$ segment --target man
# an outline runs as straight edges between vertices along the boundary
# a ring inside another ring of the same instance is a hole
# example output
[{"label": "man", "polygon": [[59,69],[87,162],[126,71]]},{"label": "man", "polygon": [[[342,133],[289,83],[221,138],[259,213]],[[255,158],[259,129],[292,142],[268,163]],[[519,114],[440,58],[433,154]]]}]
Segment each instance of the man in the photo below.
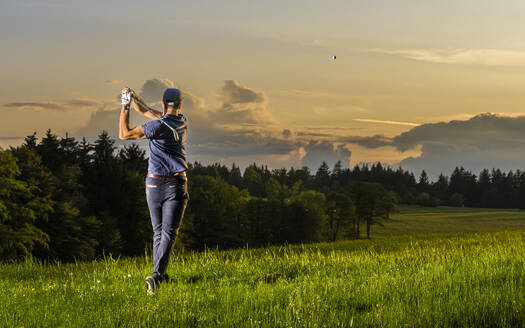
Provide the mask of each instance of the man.
[{"label": "man", "polygon": [[[187,132],[186,118],[180,113],[182,98],[180,90],[171,88],[165,90],[162,101],[163,112],[161,113],[151,108],[129,88],[123,88],[121,100],[122,106],[119,124],[119,138],[123,140],[130,140],[148,138],[150,151],[146,181],[146,194],[153,230],[153,274],[145,279],[145,283],[148,294],[152,294],[157,289],[161,282],[170,281],[166,271],[171,252],[188,202],[187,181],[186,173],[187,167],[185,144]],[[129,107],[152,120],[145,124],[129,129]]]}]

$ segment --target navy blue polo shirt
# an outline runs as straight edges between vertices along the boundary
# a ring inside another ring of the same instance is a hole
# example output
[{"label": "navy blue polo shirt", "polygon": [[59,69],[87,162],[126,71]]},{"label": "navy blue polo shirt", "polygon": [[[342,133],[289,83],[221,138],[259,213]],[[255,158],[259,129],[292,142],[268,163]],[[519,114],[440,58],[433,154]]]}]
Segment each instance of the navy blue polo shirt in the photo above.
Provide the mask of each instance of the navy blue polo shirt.
[{"label": "navy blue polo shirt", "polygon": [[181,114],[177,115],[167,114],[162,117],[163,120],[178,132],[179,138],[177,142],[173,133],[170,128],[163,123],[159,119],[150,121],[142,125],[143,132],[149,140],[150,153],[148,165],[148,173],[162,175],[172,175],[175,173],[185,171],[188,167],[186,159],[186,153],[187,119]]}]

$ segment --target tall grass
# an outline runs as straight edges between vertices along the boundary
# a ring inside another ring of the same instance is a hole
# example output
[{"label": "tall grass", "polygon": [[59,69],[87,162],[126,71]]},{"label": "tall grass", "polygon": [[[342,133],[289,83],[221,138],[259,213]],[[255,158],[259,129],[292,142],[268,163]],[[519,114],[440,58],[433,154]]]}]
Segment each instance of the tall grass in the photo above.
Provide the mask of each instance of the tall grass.
[{"label": "tall grass", "polygon": [[167,269],[174,282],[162,286],[154,296],[146,295],[142,279],[150,274],[151,266],[148,257],[115,259],[108,257],[100,261],[68,264],[45,264],[28,258],[25,262],[3,264],[0,277],[0,324],[8,327],[291,327],[513,327],[525,325],[525,271],[524,267],[525,231],[484,233],[466,233],[384,237],[379,239],[240,250],[174,254]]}]

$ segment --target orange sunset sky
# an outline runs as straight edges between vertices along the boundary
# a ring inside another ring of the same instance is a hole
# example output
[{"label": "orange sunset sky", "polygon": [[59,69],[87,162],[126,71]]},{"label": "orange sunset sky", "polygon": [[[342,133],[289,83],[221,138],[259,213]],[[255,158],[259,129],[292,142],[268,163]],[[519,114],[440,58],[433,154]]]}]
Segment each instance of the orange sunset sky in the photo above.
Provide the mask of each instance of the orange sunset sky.
[{"label": "orange sunset sky", "polygon": [[[179,87],[185,94],[182,110],[189,122],[188,160],[206,163],[237,163],[242,167],[254,162],[272,167],[309,166],[314,172],[323,160],[332,166],[338,159],[346,166],[378,161],[412,170],[416,175],[424,168],[434,179],[440,172],[449,175],[454,167],[461,165],[477,173],[481,168],[525,169],[525,44],[521,38],[525,29],[525,1],[375,1],[88,1],[0,0],[1,75],[0,90],[0,148],[21,144],[24,137],[36,131],[40,138],[48,128],[60,136],[69,135],[93,139],[104,129],[116,138],[119,108],[118,97],[122,86],[130,86],[156,107],[165,87]],[[133,112],[132,125],[145,122]]]}]

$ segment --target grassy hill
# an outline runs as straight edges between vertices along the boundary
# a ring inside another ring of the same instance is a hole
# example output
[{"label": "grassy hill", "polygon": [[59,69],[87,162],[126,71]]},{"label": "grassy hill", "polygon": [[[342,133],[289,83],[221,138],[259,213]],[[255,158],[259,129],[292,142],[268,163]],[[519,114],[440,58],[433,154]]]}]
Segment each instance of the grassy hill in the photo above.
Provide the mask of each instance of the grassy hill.
[{"label": "grassy hill", "polygon": [[[525,229],[525,216],[519,211],[440,208],[436,209],[405,208],[383,227],[373,227],[372,240],[364,240],[239,250],[177,254],[173,256],[168,270],[174,281],[165,285],[153,296],[146,296],[143,284],[144,277],[150,273],[151,264],[148,258],[106,259],[102,261],[71,264],[45,265],[29,259],[23,263],[3,264],[0,277],[0,325],[8,327],[114,327],[425,327],[515,327],[525,325]],[[471,230],[492,230],[494,232],[471,232]]]}]

